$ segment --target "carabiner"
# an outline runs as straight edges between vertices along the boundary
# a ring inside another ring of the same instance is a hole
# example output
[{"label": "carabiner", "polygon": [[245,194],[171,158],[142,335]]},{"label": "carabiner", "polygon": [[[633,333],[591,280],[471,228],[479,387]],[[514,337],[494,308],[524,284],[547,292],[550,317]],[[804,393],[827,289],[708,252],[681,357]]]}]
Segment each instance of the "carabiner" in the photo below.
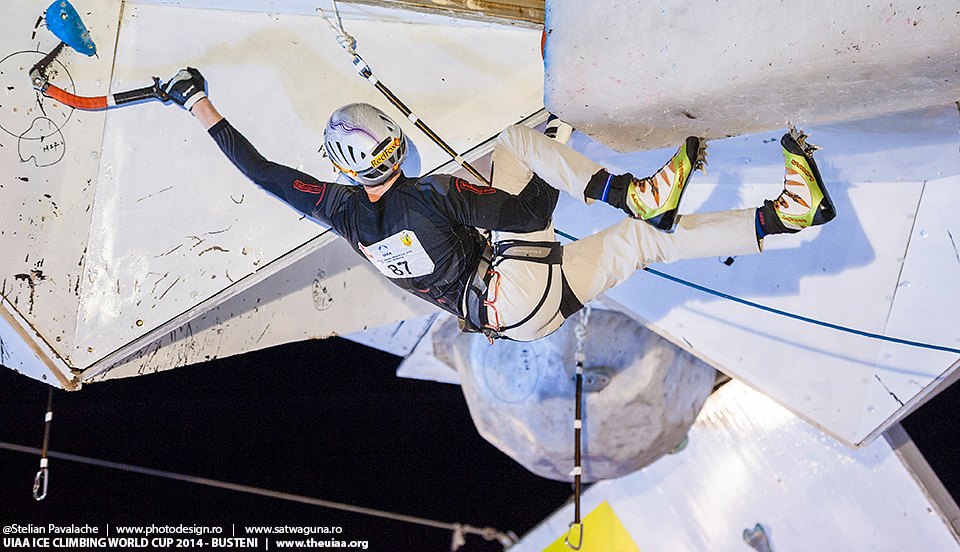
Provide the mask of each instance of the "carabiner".
[{"label": "carabiner", "polygon": [[[569,548],[573,550],[580,550],[583,544],[584,527],[582,522],[571,522],[568,529],[568,532],[564,539],[564,544]],[[570,537],[573,532],[574,525],[579,528],[579,538],[576,545],[570,543]]]},{"label": "carabiner", "polygon": [[33,498],[37,501],[41,501],[45,499],[47,494],[49,478],[48,459],[43,457],[40,462],[40,469],[36,474],[33,486]]}]

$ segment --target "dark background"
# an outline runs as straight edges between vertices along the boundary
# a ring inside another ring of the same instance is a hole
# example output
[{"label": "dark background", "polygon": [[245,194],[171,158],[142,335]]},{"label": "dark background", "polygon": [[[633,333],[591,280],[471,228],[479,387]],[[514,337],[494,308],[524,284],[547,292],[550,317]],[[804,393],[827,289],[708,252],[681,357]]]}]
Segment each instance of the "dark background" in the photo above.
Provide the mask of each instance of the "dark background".
[{"label": "dark background", "polygon": [[[88,385],[80,393],[55,392],[51,450],[215,479],[443,521],[522,532],[543,520],[571,496],[571,484],[546,480],[528,472],[479,436],[471,421],[459,386],[395,377],[401,358],[341,339],[336,338],[287,345],[163,373]],[[39,504],[31,498],[31,482],[39,464],[36,456],[0,450],[0,519],[2,523],[182,524],[343,526],[345,540],[370,540],[370,550],[449,551],[452,534],[448,531],[54,459],[52,458],[49,497]],[[0,440],[40,448],[48,386],[7,370],[0,370]],[[472,535],[461,551],[500,550],[501,546]]]},{"label": "dark background", "polygon": [[[571,498],[571,485],[535,477],[477,435],[459,387],[395,377],[399,358],[340,338],[292,344],[153,375],[87,385],[80,393],[55,392],[51,450],[220,480],[433,519],[525,533]],[[448,531],[54,459],[48,498],[40,504],[31,498],[31,484],[39,463],[35,456],[0,450],[0,517],[2,523],[148,524],[342,526],[344,540],[370,540],[370,550],[449,551],[451,535]],[[955,385],[909,418],[904,425],[955,498],[960,495],[960,449],[954,428],[960,424],[960,386]],[[40,448],[48,386],[5,369],[0,371],[0,440]],[[500,546],[471,535],[461,551],[500,551]]]}]

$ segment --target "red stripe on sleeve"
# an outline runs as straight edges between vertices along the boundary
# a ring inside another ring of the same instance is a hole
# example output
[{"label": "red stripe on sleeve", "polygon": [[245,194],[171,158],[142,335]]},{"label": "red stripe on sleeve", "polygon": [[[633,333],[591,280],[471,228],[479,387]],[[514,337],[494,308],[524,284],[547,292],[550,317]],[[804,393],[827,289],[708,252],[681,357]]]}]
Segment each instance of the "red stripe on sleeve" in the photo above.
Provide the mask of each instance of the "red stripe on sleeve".
[{"label": "red stripe on sleeve", "polygon": [[459,178],[455,178],[454,180],[457,190],[461,192],[467,191],[479,195],[493,194],[497,192],[496,188],[484,186],[477,186]]},{"label": "red stripe on sleeve", "polygon": [[321,196],[318,199],[316,204],[319,205],[322,200],[326,190],[326,183],[314,184],[305,183],[298,179],[293,184],[294,188],[300,191]]}]

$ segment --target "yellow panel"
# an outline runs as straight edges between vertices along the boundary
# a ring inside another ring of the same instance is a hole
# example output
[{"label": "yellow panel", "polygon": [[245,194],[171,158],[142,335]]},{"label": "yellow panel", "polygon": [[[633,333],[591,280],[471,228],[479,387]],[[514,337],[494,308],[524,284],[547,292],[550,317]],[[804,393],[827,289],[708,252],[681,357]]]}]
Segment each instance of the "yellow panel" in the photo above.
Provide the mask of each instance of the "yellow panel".
[{"label": "yellow panel", "polygon": [[[583,526],[582,534],[583,540],[580,552],[640,552],[639,548],[633,541],[608,502],[604,501],[582,520]],[[552,544],[543,551],[546,552],[570,552],[571,548],[563,542],[568,535],[562,535]],[[575,527],[570,535],[571,544],[576,544],[579,537]]]}]

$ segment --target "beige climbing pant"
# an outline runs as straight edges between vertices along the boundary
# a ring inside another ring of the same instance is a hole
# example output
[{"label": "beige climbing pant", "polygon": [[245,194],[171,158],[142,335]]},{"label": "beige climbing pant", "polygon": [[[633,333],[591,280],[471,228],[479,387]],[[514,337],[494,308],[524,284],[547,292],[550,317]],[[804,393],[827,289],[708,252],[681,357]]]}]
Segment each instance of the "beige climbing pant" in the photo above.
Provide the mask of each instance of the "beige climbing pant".
[{"label": "beige climbing pant", "polygon": [[[604,230],[563,247],[562,266],[510,259],[499,262],[487,287],[487,323],[500,327],[508,327],[526,319],[543,299],[542,304],[535,314],[520,326],[503,331],[502,335],[518,341],[529,341],[541,338],[557,330],[564,321],[560,309],[563,276],[581,304],[588,302],[649,264],[715,256],[735,256],[761,252],[755,229],[755,208],[719,212],[683,215],[673,233],[665,233],[640,220],[628,218]],[[493,185],[510,193],[519,193],[535,174],[552,186],[588,204],[594,201],[584,197],[584,190],[591,177],[604,167],[543,134],[516,124],[504,130],[497,138],[493,155]],[[556,241],[552,221],[544,230],[526,233],[493,232],[492,240]],[[550,271],[554,271],[549,289],[545,289]]]}]

